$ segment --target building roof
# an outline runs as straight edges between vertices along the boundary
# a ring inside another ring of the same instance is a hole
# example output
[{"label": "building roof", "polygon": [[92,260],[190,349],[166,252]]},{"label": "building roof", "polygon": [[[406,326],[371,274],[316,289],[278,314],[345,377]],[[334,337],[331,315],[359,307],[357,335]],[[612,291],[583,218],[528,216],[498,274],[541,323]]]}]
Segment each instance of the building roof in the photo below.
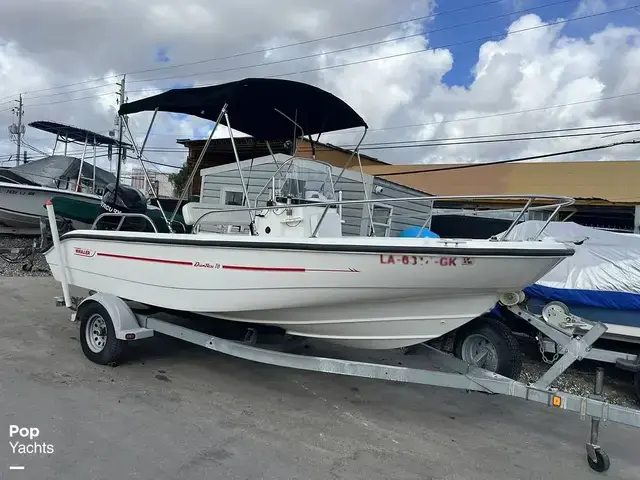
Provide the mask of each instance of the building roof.
[{"label": "building roof", "polygon": [[640,204],[640,161],[625,161],[538,162],[516,163],[481,166],[474,164],[466,168],[451,169],[462,164],[451,164],[364,166],[364,172],[434,195],[485,195],[500,194],[509,195],[532,194],[561,195],[593,203],[613,203]]},{"label": "building roof", "polygon": [[[270,154],[265,141],[259,140],[251,137],[238,137],[234,139],[238,152],[253,152],[257,157]],[[233,152],[230,138],[215,138],[211,140],[208,150],[211,152]],[[329,151],[342,153],[347,157],[351,155],[353,151],[327,143],[317,142],[313,142],[316,152]],[[176,142],[188,148],[193,147],[202,148],[206,142],[206,139],[177,139]],[[289,150],[285,143],[291,140],[269,140],[269,143],[274,153],[284,152]],[[304,137],[298,147],[298,154],[309,157],[312,153],[310,142]],[[361,159],[366,160],[368,164],[385,165],[389,164],[374,157],[361,153],[360,154]],[[357,160],[354,159],[351,164],[357,166]]]}]

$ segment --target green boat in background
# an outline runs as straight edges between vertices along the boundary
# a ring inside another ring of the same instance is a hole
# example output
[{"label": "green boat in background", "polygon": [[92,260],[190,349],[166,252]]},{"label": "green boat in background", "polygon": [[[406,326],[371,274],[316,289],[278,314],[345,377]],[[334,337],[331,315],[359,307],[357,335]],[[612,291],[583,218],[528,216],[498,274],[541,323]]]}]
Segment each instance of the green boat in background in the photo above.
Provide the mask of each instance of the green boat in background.
[{"label": "green boat in background", "polygon": [[[79,198],[55,196],[51,198],[56,215],[70,221],[75,229],[90,229],[98,216],[104,213],[109,213],[101,203],[89,202]],[[146,204],[146,211],[134,212],[144,214],[153,222],[158,232],[163,233],[170,233],[169,229],[160,208],[154,205]],[[126,217],[119,229],[130,231],[141,231],[150,232],[155,231],[147,219],[140,217]],[[118,228],[122,217],[108,215],[99,220],[96,228],[101,230]],[[190,228],[185,225],[183,217],[178,211],[172,223],[173,233],[189,233]],[[171,218],[173,210],[164,209],[167,219]]]}]

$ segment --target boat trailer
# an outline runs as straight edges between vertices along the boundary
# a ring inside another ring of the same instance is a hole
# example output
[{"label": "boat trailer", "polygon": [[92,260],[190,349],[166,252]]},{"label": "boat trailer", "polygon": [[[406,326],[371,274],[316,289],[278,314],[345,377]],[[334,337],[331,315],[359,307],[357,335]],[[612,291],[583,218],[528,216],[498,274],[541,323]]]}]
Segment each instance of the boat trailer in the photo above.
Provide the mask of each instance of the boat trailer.
[{"label": "boat trailer", "polygon": [[[533,315],[527,316],[519,306],[524,298],[522,293],[503,295],[502,304],[531,323],[535,327],[563,346],[564,355],[535,383],[527,384],[476,366],[474,363],[483,364],[486,351],[469,363],[426,344],[421,344],[411,350],[434,367],[428,369],[376,363],[355,359],[326,357],[285,351],[291,337],[282,331],[285,342],[260,344],[260,327],[240,325],[245,334],[237,338],[226,338],[183,326],[195,315],[188,312],[169,312],[145,305],[137,304],[113,295],[89,291],[89,297],[71,297],[63,256],[59,256],[63,296],[56,298],[56,306],[65,306],[72,311],[71,320],[79,323],[82,351],[88,359],[98,364],[113,365],[121,358],[129,342],[152,337],[159,333],[225,354],[252,361],[289,368],[357,377],[453,388],[490,394],[508,395],[552,407],[579,413],[582,420],[591,419],[590,439],[586,444],[587,460],[590,468],[598,472],[606,472],[610,466],[610,458],[598,443],[600,423],[607,421],[640,427],[640,410],[609,404],[602,396],[604,370],[598,367],[593,393],[584,397],[560,391],[549,387],[574,361],[584,359],[592,349],[592,345],[607,329],[605,324],[594,322],[584,336],[571,336],[567,334],[561,340],[554,332],[557,328],[543,318]],[[59,236],[52,206],[49,202],[47,206],[52,241],[56,251],[60,252]],[[225,325],[225,321],[205,323]],[[293,337],[294,342],[301,339]]]},{"label": "boat trailer", "polygon": [[[530,325],[538,332],[536,336],[538,341],[543,359],[546,363],[552,365],[550,370],[563,372],[576,360],[582,360],[587,359],[612,364],[619,369],[633,373],[636,397],[640,400],[640,355],[593,347],[593,343],[606,333],[607,329],[606,325],[572,314],[567,306],[563,302],[555,301],[547,303],[543,308],[541,314],[535,314],[528,310],[526,301],[522,301],[524,295],[520,294],[519,303],[505,304],[504,295],[501,301],[501,306],[517,317]],[[550,361],[546,357],[547,352],[554,355]],[[586,340],[595,337],[594,342]]]},{"label": "boat trailer", "polygon": [[470,364],[426,344],[421,344],[416,352],[434,368],[427,369],[368,362],[350,359],[324,357],[286,351],[286,342],[260,344],[260,332],[248,327],[239,340],[226,338],[183,326],[189,315],[178,312],[159,311],[145,305],[135,304],[109,294],[90,292],[88,297],[70,297],[67,291],[65,296],[56,298],[56,306],[68,306],[72,311],[71,320],[79,323],[82,349],[87,358],[98,364],[112,365],[117,363],[129,342],[152,337],[159,333],[225,354],[252,361],[289,368],[357,377],[454,388],[491,394],[500,394],[523,399],[556,408],[579,413],[582,420],[591,417],[590,438],[586,445],[588,465],[595,471],[603,472],[609,469],[610,459],[598,442],[600,423],[607,421],[640,427],[640,411],[607,403],[601,396],[605,372],[598,367],[593,394],[584,397],[559,391],[548,387],[577,359],[584,358],[593,343],[607,328],[602,324],[596,324],[583,338],[573,338],[566,346],[566,353],[534,384],[526,384]]}]

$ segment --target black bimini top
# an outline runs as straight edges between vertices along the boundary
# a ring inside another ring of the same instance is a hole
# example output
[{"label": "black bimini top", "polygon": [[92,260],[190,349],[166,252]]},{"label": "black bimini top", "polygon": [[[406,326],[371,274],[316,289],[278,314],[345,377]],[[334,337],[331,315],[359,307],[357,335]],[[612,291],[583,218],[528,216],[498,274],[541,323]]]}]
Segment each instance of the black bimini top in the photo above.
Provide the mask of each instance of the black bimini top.
[{"label": "black bimini top", "polygon": [[[228,104],[229,117],[232,128],[245,133],[259,140],[270,140],[288,138],[294,133],[293,119],[302,129],[305,135],[310,135],[358,127],[367,127],[366,122],[357,112],[341,99],[323,89],[307,84],[290,80],[258,78],[247,78],[237,81],[213,86],[173,89],[160,94],[120,105],[119,114],[124,115],[153,110],[191,115],[213,121],[217,119],[225,103]],[[299,129],[295,135],[302,135]],[[221,123],[226,124],[223,118]]]}]

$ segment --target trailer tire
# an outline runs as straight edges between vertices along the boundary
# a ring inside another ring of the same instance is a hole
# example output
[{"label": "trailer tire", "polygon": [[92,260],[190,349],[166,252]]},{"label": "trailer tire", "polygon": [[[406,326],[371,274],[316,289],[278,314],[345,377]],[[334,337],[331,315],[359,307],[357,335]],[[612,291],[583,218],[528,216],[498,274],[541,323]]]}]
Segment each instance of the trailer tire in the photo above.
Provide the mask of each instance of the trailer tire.
[{"label": "trailer tire", "polygon": [[454,355],[468,363],[473,363],[474,347],[486,348],[489,352],[488,364],[476,365],[504,376],[517,380],[520,375],[522,368],[521,350],[517,339],[506,325],[499,320],[491,316],[485,315],[474,320],[461,328],[456,332],[453,349]]},{"label": "trailer tire", "polygon": [[85,356],[92,362],[102,365],[115,365],[121,356],[126,345],[125,341],[116,338],[115,331],[111,317],[105,308],[97,302],[91,302],[82,306],[78,313],[80,320],[80,340],[82,349]]},{"label": "trailer tire", "polygon": [[640,372],[636,372],[634,375],[634,386],[636,395],[640,401]]},{"label": "trailer tire", "polygon": [[601,473],[607,471],[610,467],[610,459],[608,455],[602,450],[599,449],[595,451],[596,461],[595,461],[587,454],[587,460],[590,468],[595,471]]}]

